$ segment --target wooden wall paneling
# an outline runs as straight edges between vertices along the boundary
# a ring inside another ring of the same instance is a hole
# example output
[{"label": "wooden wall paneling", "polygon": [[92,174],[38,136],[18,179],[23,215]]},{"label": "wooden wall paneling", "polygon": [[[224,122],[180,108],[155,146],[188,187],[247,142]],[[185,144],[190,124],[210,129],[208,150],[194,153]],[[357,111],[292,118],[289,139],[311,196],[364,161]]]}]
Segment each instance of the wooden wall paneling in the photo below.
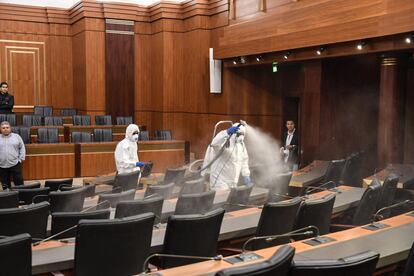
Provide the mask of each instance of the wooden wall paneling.
[{"label": "wooden wall paneling", "polygon": [[74,107],[80,110],[86,110],[87,106],[86,81],[86,68],[85,64],[86,60],[85,32],[80,32],[72,37],[73,67],[73,91],[76,91],[76,93],[73,93],[73,97]]},{"label": "wooden wall paneling", "polygon": [[312,61],[304,63],[304,85],[300,105],[300,115],[301,127],[300,132],[301,142],[301,164],[307,164],[317,158],[319,143],[320,120],[321,88],[322,70],[321,61]]},{"label": "wooden wall paneling", "polygon": [[414,103],[414,58],[409,58],[407,66],[407,74],[406,97],[405,104],[406,102],[405,111],[405,134],[404,155],[404,163],[413,164],[414,162],[414,110],[412,107]]},{"label": "wooden wall paneling", "polygon": [[106,114],[110,114],[114,119],[117,116],[134,116],[135,74],[135,66],[134,51],[135,47],[134,32],[134,22],[122,20],[106,20],[105,48],[105,80],[106,84],[105,89]]},{"label": "wooden wall paneling", "polygon": [[[376,55],[366,55],[358,57],[350,57],[324,60],[322,63],[322,81],[321,104],[320,135],[320,148],[318,157],[324,160],[339,159],[344,158],[354,152],[363,150],[368,153],[375,152],[376,148],[376,144],[378,115],[378,92],[379,74],[378,59]],[[372,162],[368,165],[375,168],[375,162]],[[375,157],[370,159],[374,161]]]},{"label": "wooden wall paneling", "polygon": [[342,0],[333,2],[321,0],[315,1],[296,1],[273,8],[268,8],[267,12],[253,18],[241,20],[225,29],[223,35],[220,39],[220,45],[215,54],[215,58],[222,58],[290,49],[329,44],[346,41],[362,39],[412,31],[414,30],[414,23],[412,16],[414,5],[413,1],[400,0],[396,1],[386,0],[379,0],[373,1],[369,0],[357,1]]},{"label": "wooden wall paneling", "polygon": [[[68,36],[58,35],[50,36],[48,40],[49,49],[48,54],[48,60],[49,62],[47,67],[48,77],[48,89],[51,99],[49,103],[54,107],[55,114],[57,115],[60,109],[65,108],[70,108],[74,106],[74,88],[72,56],[72,38]],[[76,90],[78,83],[76,80]]]}]

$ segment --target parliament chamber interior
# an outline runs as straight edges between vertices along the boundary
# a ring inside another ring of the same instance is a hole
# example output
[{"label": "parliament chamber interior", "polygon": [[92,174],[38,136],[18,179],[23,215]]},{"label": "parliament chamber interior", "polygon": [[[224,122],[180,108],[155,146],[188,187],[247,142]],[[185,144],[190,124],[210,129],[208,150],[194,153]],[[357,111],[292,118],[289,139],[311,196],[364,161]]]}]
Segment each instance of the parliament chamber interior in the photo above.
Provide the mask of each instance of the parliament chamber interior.
[{"label": "parliament chamber interior", "polygon": [[259,275],[414,276],[414,108],[414,0],[4,0],[0,4],[0,224],[0,276],[52,275],[163,275]]}]

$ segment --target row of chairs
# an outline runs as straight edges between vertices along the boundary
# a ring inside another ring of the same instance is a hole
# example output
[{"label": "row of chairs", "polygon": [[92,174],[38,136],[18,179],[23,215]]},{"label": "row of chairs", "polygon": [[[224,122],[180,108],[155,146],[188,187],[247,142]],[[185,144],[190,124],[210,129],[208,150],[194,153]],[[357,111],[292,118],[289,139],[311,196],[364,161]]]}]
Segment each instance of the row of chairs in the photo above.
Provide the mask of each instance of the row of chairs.
[{"label": "row of chairs", "polygon": [[327,171],[322,183],[326,183],[330,181],[334,182],[336,184],[344,184],[348,186],[358,187],[362,187],[362,177],[361,172],[362,164],[362,160],[364,152],[358,152],[350,154],[346,159],[332,160],[327,169]]},{"label": "row of chairs", "polygon": [[[112,133],[112,129],[94,129],[92,134],[88,132],[72,132],[72,143],[91,142],[107,142],[113,141]],[[37,128],[37,143],[59,143],[59,128]],[[24,143],[27,144],[31,143],[31,132],[30,127],[26,127],[22,126],[18,127],[12,126],[12,132],[20,135]]]},{"label": "row of chairs", "polygon": [[[154,215],[150,213],[121,219],[109,220],[105,219],[95,220],[81,220],[77,226],[76,233],[74,269],[75,275],[130,275],[142,272],[144,263],[150,252],[150,248]],[[227,268],[216,273],[216,275],[292,275],[296,276],[307,275],[373,275],[380,254],[373,251],[369,251],[335,260],[293,260],[295,249],[288,245],[280,247],[268,260],[242,266]],[[218,234],[224,214],[223,210],[218,209],[208,214],[196,217],[182,216],[172,216],[168,222],[162,253],[167,254],[204,256],[216,256],[216,251]],[[30,275],[31,267],[31,240],[29,234],[22,234],[0,240],[0,250],[2,270],[6,275]],[[194,262],[188,259],[174,259],[166,258],[160,260],[158,265],[163,268],[173,267]],[[406,276],[413,272],[414,245],[409,255],[403,275]],[[216,225],[214,231],[210,231],[210,227],[203,227],[206,225]],[[124,254],[127,250],[129,254]],[[100,250],[96,250],[99,246]]]},{"label": "row of chairs", "polygon": [[[43,126],[41,125],[50,126],[63,126],[63,116],[45,116],[33,114],[27,114],[22,116],[22,122],[23,126]],[[73,115],[72,118],[73,125],[91,125],[91,115]],[[95,125],[112,125],[112,115],[95,115]],[[12,126],[16,126],[16,114],[0,114],[0,121],[8,121]],[[127,117],[116,117],[116,125],[127,125],[133,122],[131,115]]]}]

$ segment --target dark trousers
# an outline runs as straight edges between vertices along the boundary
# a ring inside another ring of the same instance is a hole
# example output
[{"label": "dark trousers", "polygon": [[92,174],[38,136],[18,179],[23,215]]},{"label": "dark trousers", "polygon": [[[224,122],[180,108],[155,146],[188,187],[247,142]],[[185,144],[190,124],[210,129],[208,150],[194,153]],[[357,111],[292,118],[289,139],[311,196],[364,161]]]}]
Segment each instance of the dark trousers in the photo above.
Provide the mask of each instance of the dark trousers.
[{"label": "dark trousers", "polygon": [[15,186],[19,185],[23,185],[24,183],[22,172],[22,165],[19,161],[16,165],[9,168],[0,168],[0,180],[4,189],[12,187],[11,186],[11,180],[12,178]]}]

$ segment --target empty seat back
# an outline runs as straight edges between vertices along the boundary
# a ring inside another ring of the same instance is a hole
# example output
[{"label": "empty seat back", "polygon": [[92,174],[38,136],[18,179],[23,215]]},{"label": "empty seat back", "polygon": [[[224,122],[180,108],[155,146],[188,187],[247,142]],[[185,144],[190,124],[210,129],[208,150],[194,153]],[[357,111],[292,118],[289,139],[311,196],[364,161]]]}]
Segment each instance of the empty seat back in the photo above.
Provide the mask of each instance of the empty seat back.
[{"label": "empty seat back", "polygon": [[91,120],[90,115],[74,115],[72,121],[73,119],[73,125],[91,125]]},{"label": "empty seat back", "polygon": [[150,196],[154,194],[157,194],[165,199],[167,199],[171,198],[173,192],[174,184],[175,183],[169,183],[171,184],[155,185],[151,185],[147,186],[144,197],[146,197]]},{"label": "empty seat back", "polygon": [[38,126],[42,125],[42,116],[40,115],[23,115],[22,119],[23,121],[23,125],[29,127],[34,126]]},{"label": "empty seat back", "polygon": [[60,115],[63,116],[73,116],[77,114],[77,110],[73,108],[63,108],[62,110],[61,108]]},{"label": "empty seat back", "polygon": [[211,190],[213,191],[209,191],[197,194],[190,194],[182,195],[178,198],[175,211],[176,215],[199,214],[204,214],[208,212],[212,209],[215,195],[215,190]]},{"label": "empty seat back", "polygon": [[23,234],[16,235],[9,237],[7,237],[0,239],[0,259],[1,275],[8,276],[14,275],[15,276],[25,276],[32,275],[32,255],[31,238],[29,234],[25,233]]},{"label": "empty seat back", "polygon": [[94,137],[94,141],[97,142],[108,142],[112,141],[112,129],[108,128],[109,129],[94,129],[93,133]]},{"label": "empty seat back", "polygon": [[112,119],[111,115],[96,115],[95,118],[95,124],[98,125],[112,125]]},{"label": "empty seat back", "polygon": [[164,199],[159,196],[155,196],[149,198],[143,199],[123,201],[118,203],[116,207],[115,218],[120,218],[137,215],[150,212],[155,214],[155,224],[159,223],[160,221]]},{"label": "empty seat back", "polygon": [[119,125],[127,125],[132,124],[133,120],[132,121],[132,116],[121,117],[117,116],[119,117],[116,117],[116,124]]}]

